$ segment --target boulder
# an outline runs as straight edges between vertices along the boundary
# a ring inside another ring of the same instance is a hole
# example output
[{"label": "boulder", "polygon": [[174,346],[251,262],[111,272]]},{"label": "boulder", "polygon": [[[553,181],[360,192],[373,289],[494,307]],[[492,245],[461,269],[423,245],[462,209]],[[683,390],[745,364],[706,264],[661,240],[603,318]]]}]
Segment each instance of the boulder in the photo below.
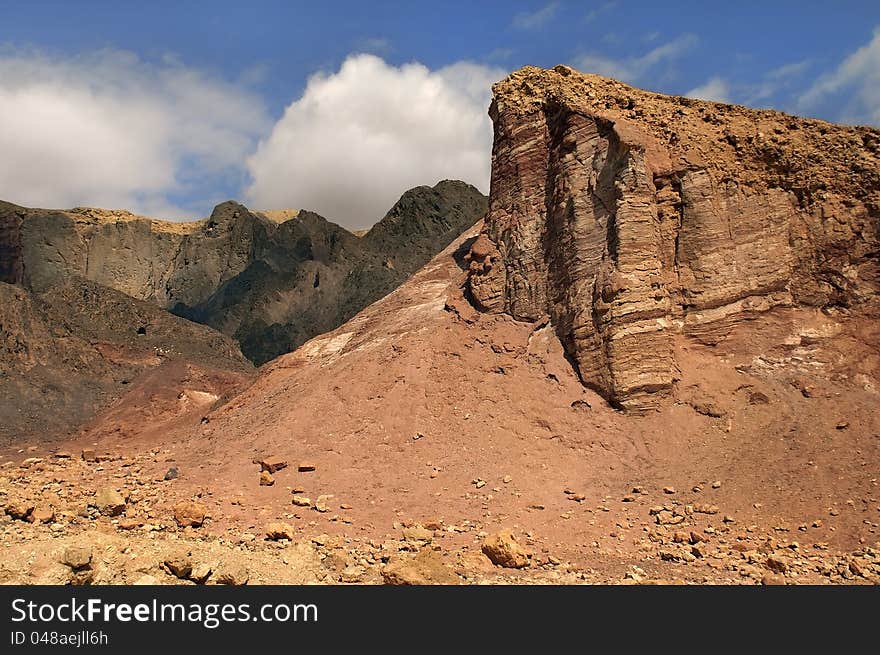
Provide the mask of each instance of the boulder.
[{"label": "boulder", "polygon": [[529,566],[531,556],[528,550],[521,545],[509,530],[503,530],[488,536],[484,539],[481,550],[495,565],[507,568],[523,568]]},{"label": "boulder", "polygon": [[126,507],[126,501],[120,492],[114,488],[106,487],[98,491],[95,497],[95,505],[98,509],[100,513],[106,516],[117,516],[123,513]]},{"label": "boulder", "polygon": [[179,527],[190,527],[197,528],[202,526],[208,513],[207,507],[200,502],[189,500],[191,501],[182,501],[176,504],[173,511],[175,520]]}]

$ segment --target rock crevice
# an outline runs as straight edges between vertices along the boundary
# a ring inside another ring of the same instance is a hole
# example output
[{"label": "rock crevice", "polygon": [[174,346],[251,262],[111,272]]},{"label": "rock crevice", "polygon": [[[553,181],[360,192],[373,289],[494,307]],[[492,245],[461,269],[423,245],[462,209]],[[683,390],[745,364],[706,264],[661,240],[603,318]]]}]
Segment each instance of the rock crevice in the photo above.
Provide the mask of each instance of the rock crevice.
[{"label": "rock crevice", "polygon": [[[880,181],[876,130],[844,127],[768,112],[647,93],[603,78],[558,67],[552,70],[525,68],[495,86],[491,114],[495,130],[489,210],[484,232],[471,248],[468,290],[478,308],[532,322],[548,316],[583,382],[620,407],[641,411],[655,407],[676,381],[674,337],[679,332],[708,343],[717,343],[736,323],[777,306],[853,304],[876,294]],[[823,140],[846,144],[847,149],[820,147]]]}]

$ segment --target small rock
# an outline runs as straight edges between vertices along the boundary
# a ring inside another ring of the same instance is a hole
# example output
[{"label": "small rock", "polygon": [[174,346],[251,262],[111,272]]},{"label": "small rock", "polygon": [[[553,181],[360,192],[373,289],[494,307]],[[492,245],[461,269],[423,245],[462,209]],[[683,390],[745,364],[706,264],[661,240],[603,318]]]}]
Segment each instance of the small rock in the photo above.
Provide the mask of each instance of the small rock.
[{"label": "small rock", "polygon": [[86,568],[90,566],[92,560],[93,552],[91,547],[77,546],[68,546],[65,550],[60,561],[74,570],[78,570]]},{"label": "small rock", "polygon": [[212,566],[206,563],[199,563],[194,565],[189,575],[189,579],[198,584],[205,584],[212,573]]},{"label": "small rock", "polygon": [[780,574],[776,573],[767,573],[763,576],[761,581],[763,585],[768,586],[782,586],[786,585],[786,580],[784,576]]},{"label": "small rock", "polygon": [[299,507],[311,507],[312,503],[311,499],[307,497],[299,495],[294,495],[292,498],[292,504]]},{"label": "small rock", "polygon": [[509,530],[502,530],[494,534],[487,536],[483,542],[481,550],[495,565],[507,568],[523,568],[529,565],[530,554],[517,540]]},{"label": "small rock", "polygon": [[271,456],[260,460],[261,471],[267,472],[271,474],[287,467],[288,463],[286,459],[278,456]]},{"label": "small rock", "polygon": [[170,467],[165,474],[163,479],[166,481],[177,479],[179,477],[179,473],[178,468],[174,467]]},{"label": "small rock", "polygon": [[382,576],[385,583],[391,585],[457,584],[458,579],[455,575],[444,563],[441,556],[435,551],[428,549],[424,549],[411,558],[398,556],[390,561],[382,571]]},{"label": "small rock", "polygon": [[48,507],[36,507],[26,518],[27,521],[31,523],[52,523],[55,519],[55,513],[53,509]]},{"label": "small rock", "polygon": [[866,570],[862,564],[855,560],[851,560],[848,564],[849,571],[855,575],[863,577],[867,576],[866,575]]},{"label": "small rock", "polygon": [[12,518],[18,520],[26,520],[35,508],[33,504],[21,501],[16,501],[7,504],[4,511],[8,515]]},{"label": "small rock", "polygon": [[266,470],[262,470],[260,474],[259,482],[260,486],[273,486],[275,482],[274,477]]},{"label": "small rock", "polygon": [[502,478],[502,482],[505,484],[509,484],[513,479],[512,476],[508,475],[506,475]]},{"label": "small rock", "polygon": [[722,482],[720,481],[714,481],[710,484],[713,489],[717,489],[721,488],[722,484]]},{"label": "small rock", "polygon": [[330,511],[329,501],[334,497],[331,493],[318,496],[315,502],[315,508],[318,512],[325,513]]},{"label": "small rock", "polygon": [[294,527],[287,523],[283,522],[271,522],[266,525],[265,531],[267,539],[275,541],[285,539],[293,542],[295,535],[295,531]]},{"label": "small rock", "polygon": [[366,571],[363,567],[355,565],[350,565],[343,569],[340,575],[340,580],[344,583],[356,583],[361,581]]},{"label": "small rock", "polygon": [[685,517],[668,510],[664,510],[656,514],[655,519],[656,523],[662,525],[676,525],[684,521]]},{"label": "small rock", "polygon": [[417,524],[412,526],[404,528],[402,532],[404,540],[408,542],[423,543],[430,543],[433,539],[433,531],[427,529],[421,525]]},{"label": "small rock", "polygon": [[241,586],[247,584],[249,577],[249,571],[244,565],[240,564],[219,565],[215,574],[214,579],[217,584],[224,585]]},{"label": "small rock", "polygon": [[97,462],[97,455],[95,450],[91,448],[83,449],[81,455],[83,460],[87,462]]},{"label": "small rock", "polygon": [[118,516],[124,512],[126,505],[125,499],[119,491],[110,487],[106,487],[97,492],[95,499],[95,505],[101,514],[107,516]]},{"label": "small rock", "polygon": [[848,428],[849,427],[849,423],[845,421],[839,421],[834,427],[838,430],[843,430]]},{"label": "small rock", "polygon": [[675,488],[668,486],[663,488],[663,493],[670,495],[675,494],[676,492]]},{"label": "small rock", "polygon": [[175,555],[164,560],[164,565],[171,574],[181,579],[188,579],[193,569],[192,559],[187,555]]},{"label": "small rock", "polygon": [[174,506],[174,517],[179,527],[190,527],[197,528],[203,525],[208,512],[207,507],[201,503],[196,501],[181,501]]},{"label": "small rock", "polygon": [[125,518],[118,521],[117,528],[121,530],[127,531],[136,529],[140,525],[140,521],[133,519]]},{"label": "small rock", "polygon": [[316,470],[316,464],[312,462],[303,462],[299,464],[298,469],[299,472],[312,472]]},{"label": "small rock", "polygon": [[769,556],[766,561],[765,564],[767,568],[776,573],[783,573],[787,571],[788,565],[786,561],[781,558],[773,556]]},{"label": "small rock", "polygon": [[716,402],[708,399],[695,399],[689,402],[690,406],[698,413],[713,418],[723,418],[726,414],[725,410],[719,406]]}]

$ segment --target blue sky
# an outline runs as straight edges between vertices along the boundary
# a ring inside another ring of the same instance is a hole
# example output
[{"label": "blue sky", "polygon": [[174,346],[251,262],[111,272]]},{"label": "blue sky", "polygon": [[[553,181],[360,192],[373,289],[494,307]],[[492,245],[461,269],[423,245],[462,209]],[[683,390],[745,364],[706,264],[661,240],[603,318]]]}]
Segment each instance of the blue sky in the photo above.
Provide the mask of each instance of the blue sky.
[{"label": "blue sky", "polygon": [[526,64],[545,66],[565,63],[586,71],[608,74],[650,90],[779,109],[844,122],[880,125],[880,2],[715,2],[572,2],[250,2],[208,2],[0,2],[0,148],[18,155],[14,164],[0,164],[0,198],[31,205],[107,204],[175,218],[204,216],[215,203],[234,196],[256,206],[307,207],[354,228],[375,222],[407,186],[434,183],[442,177],[461,177],[487,190],[490,135],[486,112],[490,82]]}]

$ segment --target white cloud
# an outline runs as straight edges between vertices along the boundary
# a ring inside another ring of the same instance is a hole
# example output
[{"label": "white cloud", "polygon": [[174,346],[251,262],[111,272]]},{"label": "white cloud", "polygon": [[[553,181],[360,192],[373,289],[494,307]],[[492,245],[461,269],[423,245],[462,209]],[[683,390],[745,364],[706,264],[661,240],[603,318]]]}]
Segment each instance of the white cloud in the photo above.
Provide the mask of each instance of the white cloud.
[{"label": "white cloud", "polygon": [[302,97],[292,103],[247,164],[254,181],[247,191],[247,202],[257,208],[299,207],[311,209],[347,227],[365,227],[380,219],[406,189],[446,178],[463,179],[487,193],[492,139],[491,126],[487,113],[492,83],[506,75],[503,70],[464,62],[433,71],[415,62],[395,68],[374,55],[362,54],[348,57],[336,73],[319,73],[310,78]]},{"label": "white cloud", "polygon": [[242,175],[241,163],[270,124],[262,101],[242,83],[229,83],[185,66],[169,58],[158,64],[145,63],[131,53],[109,50],[68,58],[55,57],[39,52],[14,52],[7,49],[0,51],[0,187],[0,198],[25,205],[49,207],[88,205],[128,209],[177,219],[186,213],[168,200],[170,194],[187,192],[204,174],[216,179]]},{"label": "white cloud", "polygon": [[687,92],[685,96],[692,98],[711,101],[727,103],[731,102],[730,97],[730,89],[728,83],[722,78],[716,76],[711,78],[701,85]]},{"label": "white cloud", "polygon": [[800,61],[789,63],[778,67],[769,71],[765,74],[765,78],[772,80],[784,80],[802,75],[813,63],[810,59],[805,59]]},{"label": "white cloud", "polygon": [[584,19],[584,23],[590,23],[592,22],[604,14],[616,8],[617,4],[618,4],[616,0],[611,0],[593,9],[587,13]]},{"label": "white cloud", "polygon": [[512,23],[513,27],[526,30],[539,28],[548,23],[555,16],[559,6],[559,2],[552,2],[533,12],[521,12],[515,15]]},{"label": "white cloud", "polygon": [[835,107],[834,111],[838,120],[850,123],[862,123],[880,126],[880,27],[876,27],[868,43],[851,54],[833,71],[822,76],[804,93],[800,97],[798,103],[801,110],[810,110],[843,100],[843,107]]},{"label": "white cloud", "polygon": [[575,59],[572,66],[584,72],[595,73],[630,83],[638,82],[660,65],[674,61],[697,44],[698,38],[692,34],[685,34],[673,40],[657,47],[638,57],[629,57],[621,59],[615,59],[593,54],[583,55]]},{"label": "white cloud", "polygon": [[356,40],[355,45],[356,51],[361,52],[386,55],[394,50],[392,43],[389,39],[380,37],[372,37],[370,38],[363,38]]}]

